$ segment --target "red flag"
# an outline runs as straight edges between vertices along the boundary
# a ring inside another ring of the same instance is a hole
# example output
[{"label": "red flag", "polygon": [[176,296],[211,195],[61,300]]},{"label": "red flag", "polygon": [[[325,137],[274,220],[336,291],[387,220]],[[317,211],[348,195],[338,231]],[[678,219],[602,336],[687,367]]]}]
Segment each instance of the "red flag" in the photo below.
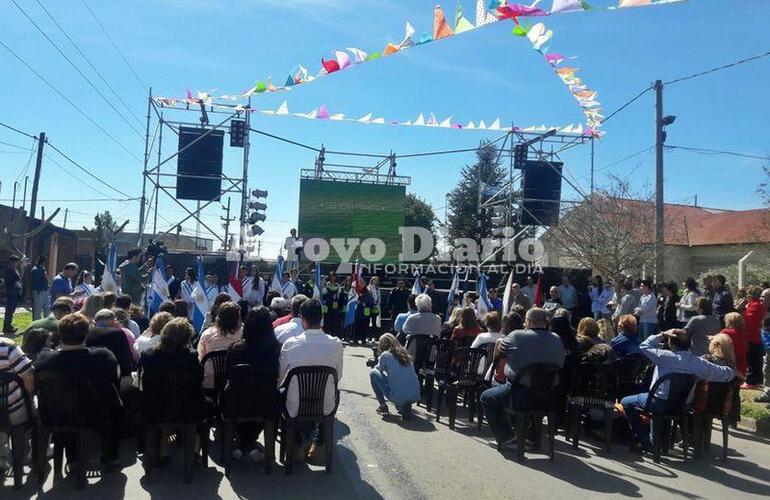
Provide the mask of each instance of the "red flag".
[{"label": "red flag", "polygon": [[353,281],[352,286],[356,293],[360,295],[363,291],[366,286],[363,279],[362,274],[363,269],[357,262],[354,266]]},{"label": "red flag", "polygon": [[239,261],[230,261],[228,264],[228,281],[229,283],[228,292],[232,299],[237,302],[243,299],[243,285],[239,276]]},{"label": "red flag", "polygon": [[534,294],[535,294],[535,307],[542,307],[543,303],[543,294],[541,285],[542,273],[538,277]]},{"label": "red flag", "polygon": [[340,66],[338,62],[335,60],[328,60],[328,61],[321,58],[321,62],[327,74],[329,74],[340,70]]}]

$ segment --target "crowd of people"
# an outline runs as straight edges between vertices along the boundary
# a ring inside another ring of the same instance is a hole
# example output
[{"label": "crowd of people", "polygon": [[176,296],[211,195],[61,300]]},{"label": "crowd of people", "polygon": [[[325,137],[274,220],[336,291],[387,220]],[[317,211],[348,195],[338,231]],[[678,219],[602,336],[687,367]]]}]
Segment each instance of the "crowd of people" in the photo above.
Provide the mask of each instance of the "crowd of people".
[{"label": "crowd of people", "polygon": [[[194,268],[186,268],[184,279],[175,278],[172,268],[167,266],[169,297],[149,319],[143,306],[148,268],[140,250],[134,250],[119,267],[120,293],[94,285],[94,274],[69,263],[49,282],[44,256],[30,269],[33,321],[22,334],[21,347],[9,338],[0,338],[0,369],[17,373],[24,384],[12,388],[8,409],[13,423],[31,418],[21,401],[22,389],[34,396],[36,376],[49,370],[67,370],[100,389],[104,432],[102,458],[106,463],[116,461],[121,424],[128,421],[129,403],[142,388],[142,374],[148,370],[168,368],[187,371],[200,381],[200,411],[205,412],[214,390],[214,366],[202,362],[212,352],[227,351],[228,367],[246,363],[270,377],[277,392],[290,370],[302,366],[328,366],[342,379],[343,340],[353,345],[374,340],[378,356],[369,374],[379,414],[389,413],[388,400],[405,419],[422,396],[412,353],[406,347],[413,336],[451,339],[457,347],[488,348],[491,357],[485,379],[489,387],[480,397],[491,429],[501,450],[516,445],[506,411],[511,403],[527,396],[512,382],[529,366],[546,363],[561,368],[581,362],[606,363],[629,356],[645,356],[655,367],[651,383],[669,373],[690,373],[707,382],[739,381],[742,388],[764,389],[757,401],[770,402],[770,286],[751,286],[732,295],[723,276],[705,278],[700,286],[689,277],[680,289],[674,282],[655,284],[645,279],[624,279],[617,285],[596,275],[585,294],[575,288],[567,275],[541,295],[532,276],[506,290],[490,289],[485,301],[475,292],[462,293],[447,308],[435,306],[441,296],[430,279],[423,284],[423,292],[415,296],[402,278],[388,291],[381,290],[377,275],[360,287],[350,275],[340,282],[333,271],[326,276],[316,299],[312,284],[300,281],[298,265],[289,267],[278,288],[261,277],[256,267],[239,269],[240,290],[236,297],[230,285],[220,286],[216,273],[205,275],[205,293],[209,306],[201,328],[194,328],[193,311],[201,302],[194,297],[198,279]],[[258,424],[239,425],[232,457],[264,461],[264,451],[256,440],[263,428]],[[639,415],[650,394],[645,391],[619,401],[635,436],[646,450],[650,447],[649,433]],[[5,278],[7,297],[5,333],[16,333],[10,325],[15,307],[21,304],[21,258],[12,257]],[[302,444],[293,460],[314,458],[323,440],[316,424],[302,429]],[[0,469],[8,464],[7,436],[0,436]],[[289,412],[297,407],[296,392],[285,391],[283,397]],[[326,404],[334,407],[335,387],[326,388]],[[581,315],[581,296],[590,300],[590,315]],[[656,400],[665,402],[667,394],[662,388]],[[384,316],[390,319],[386,333],[382,327]],[[161,447],[163,461],[169,449]]]}]

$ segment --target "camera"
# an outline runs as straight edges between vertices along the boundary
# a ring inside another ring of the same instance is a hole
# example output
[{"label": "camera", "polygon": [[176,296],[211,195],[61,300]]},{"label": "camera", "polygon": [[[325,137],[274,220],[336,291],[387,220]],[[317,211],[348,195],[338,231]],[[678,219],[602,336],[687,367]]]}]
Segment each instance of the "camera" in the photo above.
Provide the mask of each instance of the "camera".
[{"label": "camera", "polygon": [[373,347],[372,349],[373,353],[373,357],[371,357],[365,362],[366,366],[370,368],[374,368],[378,364],[378,360],[380,353],[379,348],[377,347]]},{"label": "camera", "polygon": [[165,255],[167,252],[167,250],[164,242],[159,240],[153,240],[151,239],[147,245],[145,252],[145,258],[151,258],[149,257],[155,258],[159,255]]}]

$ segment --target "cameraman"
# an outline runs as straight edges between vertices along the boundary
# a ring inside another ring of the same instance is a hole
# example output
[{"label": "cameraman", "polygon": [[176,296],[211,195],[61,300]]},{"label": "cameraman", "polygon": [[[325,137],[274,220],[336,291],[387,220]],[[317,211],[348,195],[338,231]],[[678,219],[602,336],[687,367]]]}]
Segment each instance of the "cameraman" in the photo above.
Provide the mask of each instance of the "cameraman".
[{"label": "cameraman", "polygon": [[380,337],[378,346],[380,354],[377,365],[370,372],[371,383],[376,397],[380,405],[376,411],[380,414],[388,414],[389,410],[386,402],[386,398],[392,401],[404,419],[408,419],[411,415],[411,405],[420,400],[420,385],[410,357],[406,350],[392,334],[386,333]]},{"label": "cameraman", "polygon": [[120,275],[120,284],[122,292],[130,296],[133,304],[140,306],[144,287],[143,282],[146,276],[146,272],[153,262],[155,257],[151,257],[140,267],[143,257],[143,253],[141,249],[137,248],[128,251],[126,260],[118,267]]}]

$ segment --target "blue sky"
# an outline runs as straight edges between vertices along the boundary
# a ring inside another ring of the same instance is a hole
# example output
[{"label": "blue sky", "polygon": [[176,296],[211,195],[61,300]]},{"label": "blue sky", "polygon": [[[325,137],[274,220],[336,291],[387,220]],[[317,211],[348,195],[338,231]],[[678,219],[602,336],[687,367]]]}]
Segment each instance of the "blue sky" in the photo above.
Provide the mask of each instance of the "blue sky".
[{"label": "blue sky", "polygon": [[[420,32],[431,31],[434,0],[384,0],[376,2],[345,0],[233,0],[229,1],[177,0],[102,2],[88,2],[154,95],[183,95],[186,88],[234,94],[271,75],[276,83],[282,82],[293,65],[301,63],[314,73],[335,48],[355,47],[380,52],[388,41],[400,42],[407,19]],[[503,123],[564,125],[582,120],[576,103],[528,41],[511,35],[512,23],[506,21],[375,61],[283,93],[255,96],[254,107],[276,109],[285,98],[291,110],[306,112],[324,103],[331,111],[357,117],[369,112],[391,119],[413,119],[421,112],[463,121],[500,117]],[[558,15],[543,19],[554,34],[551,49],[577,58],[583,79],[597,90],[607,111],[614,110],[657,78],[669,80],[769,50],[770,6],[766,0],[695,0],[670,6]],[[679,117],[668,133],[668,143],[764,155],[768,153],[770,57],[665,88],[665,112]],[[141,165],[0,47],[0,120],[34,134],[44,130],[52,142],[99,177],[134,197],[141,193]],[[397,154],[474,147],[479,141],[499,137],[501,133],[340,123],[254,114],[254,128],[328,149]],[[762,205],[754,190],[762,180],[762,161],[673,150],[666,153],[666,201],[691,203],[695,194],[702,206],[745,209]],[[9,1],[0,6],[0,38],[139,158],[145,144],[76,73]],[[312,167],[315,153],[261,137],[252,138],[250,185],[269,189],[267,233],[263,234],[265,255],[272,258],[288,229],[296,224],[299,169]],[[653,150],[605,168],[617,160],[654,145],[654,98],[650,92],[605,125],[606,136],[596,145],[597,184],[605,183],[609,172],[629,179],[641,191],[655,179]],[[79,0],[45,1],[45,5],[141,120],[146,112],[146,94]],[[445,194],[456,183],[461,166],[473,162],[473,154],[399,160],[397,173],[413,177],[409,190],[430,202],[443,219]],[[78,182],[46,158],[39,197],[43,200],[101,198],[92,181]],[[49,212],[55,206],[70,207],[68,228],[91,224],[93,212],[107,208],[120,219],[131,219],[130,228],[137,228],[139,202],[41,202]],[[0,199],[10,199],[13,183],[29,159],[25,151],[0,144]],[[33,0],[16,0],[106,94],[111,96]],[[563,155],[568,172],[588,191],[589,147],[582,147]],[[239,150],[225,152],[225,171],[235,175],[241,170]],[[181,209],[161,197],[161,215],[174,223],[182,216]],[[0,141],[29,148],[31,140],[0,128]],[[475,1],[461,0],[467,18],[474,19]],[[205,220],[216,225],[221,211],[212,208]],[[456,3],[444,2],[442,7],[452,20]],[[166,140],[163,153],[170,154],[176,145]],[[564,198],[579,196],[565,184]],[[185,231],[194,232],[194,223],[186,222]],[[77,171],[51,152],[72,173]]]}]

